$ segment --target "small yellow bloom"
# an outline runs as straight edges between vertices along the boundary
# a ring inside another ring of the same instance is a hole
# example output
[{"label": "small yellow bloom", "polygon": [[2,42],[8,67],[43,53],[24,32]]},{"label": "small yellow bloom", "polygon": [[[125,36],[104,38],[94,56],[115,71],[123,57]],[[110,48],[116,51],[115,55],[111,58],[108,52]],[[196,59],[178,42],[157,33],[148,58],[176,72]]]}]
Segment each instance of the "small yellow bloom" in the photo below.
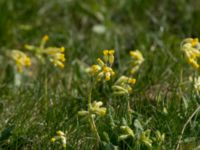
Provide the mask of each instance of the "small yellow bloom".
[{"label": "small yellow bloom", "polygon": [[53,143],[57,140],[56,139],[55,137],[52,137],[50,141]]},{"label": "small yellow bloom", "polygon": [[127,77],[125,76],[121,76],[115,83],[112,87],[113,90],[115,95],[124,95],[128,94],[132,92],[132,88],[131,85],[134,85],[136,83],[136,79]]},{"label": "small yellow bloom", "polygon": [[24,67],[30,67],[31,65],[31,61],[30,57],[29,57],[24,53],[18,50],[14,50],[11,52],[11,56],[15,62],[17,67],[17,69],[21,74],[23,71]]},{"label": "small yellow bloom", "polygon": [[103,50],[103,54],[104,56],[113,55],[115,51],[113,50]]},{"label": "small yellow bloom", "polygon": [[195,59],[189,58],[188,61],[188,63],[192,65],[195,69],[198,69],[199,67],[199,65]]},{"label": "small yellow bloom", "polygon": [[60,130],[59,130],[55,133],[59,136],[64,136],[65,135],[64,132],[63,132]]},{"label": "small yellow bloom", "polygon": [[100,116],[104,116],[106,114],[107,110],[105,107],[102,107],[103,103],[100,101],[96,102],[98,101],[94,101],[94,102],[90,104],[88,110],[82,110],[78,112],[79,115],[84,116],[92,115],[93,116],[97,115]]},{"label": "small yellow bloom", "polygon": [[92,65],[89,71],[92,75],[94,75],[98,73],[101,69],[102,68],[98,65]]},{"label": "small yellow bloom", "polygon": [[64,46],[63,48],[62,46],[60,49],[60,52],[64,52],[65,50]]},{"label": "small yellow bloom", "polygon": [[114,62],[114,52],[116,51],[112,50],[104,50],[103,53],[105,62],[109,62],[109,63],[111,66]]},{"label": "small yellow bloom", "polygon": [[130,137],[134,138],[135,136],[134,131],[128,126],[127,126],[123,125],[125,126],[120,126],[120,128],[123,132],[123,134],[118,137],[118,141],[124,140],[128,138],[129,137]]},{"label": "small yellow bloom", "polygon": [[200,46],[198,38],[188,38],[184,40],[183,41],[181,44],[181,50],[184,52],[187,59],[187,61],[194,69],[198,70],[199,68],[198,60],[200,57]]},{"label": "small yellow bloom", "polygon": [[104,107],[100,107],[104,104],[100,101],[98,102],[94,101],[91,105],[89,109],[89,112],[92,114],[96,114],[100,116],[104,116],[106,113],[107,109]]},{"label": "small yellow bloom", "polygon": [[136,79],[134,78],[129,78],[128,83],[132,84],[133,86],[136,82]]},{"label": "small yellow bloom", "polygon": [[61,67],[59,68],[64,68],[65,56],[64,51],[64,47],[58,48],[54,47],[50,47],[46,49],[42,52],[48,54],[50,58],[50,61],[56,66]]},{"label": "small yellow bloom", "polygon": [[133,60],[132,59],[132,64],[131,73],[134,74],[138,71],[140,67],[144,60],[142,53],[138,50],[134,50],[136,51],[130,51],[130,56],[131,56]]},{"label": "small yellow bloom", "polygon": [[103,68],[103,74],[105,78],[106,81],[109,81],[112,75],[113,77],[115,75],[115,73],[112,69],[112,68],[105,66]]},{"label": "small yellow bloom", "polygon": [[97,66],[96,64],[91,66],[89,69],[89,72],[94,76],[95,74],[97,78],[97,81],[101,81],[103,79],[104,81],[108,81],[112,78],[111,77],[115,75],[115,73],[112,69],[111,66],[114,61],[114,55],[113,57],[114,51],[115,50],[105,50],[103,51],[104,57],[104,61],[100,58],[97,59]]},{"label": "small yellow bloom", "polygon": [[66,148],[67,144],[67,139],[64,133],[65,132],[63,132],[59,130],[59,131],[56,132],[57,135],[52,138],[51,139],[52,144],[53,143],[58,140],[60,140],[62,144],[63,148]]},{"label": "small yellow bloom", "polygon": [[64,68],[65,56],[64,51],[65,53],[65,48],[63,47],[57,48],[59,47],[47,47],[47,48],[45,47],[46,43],[47,42],[49,38],[48,35],[47,35],[43,36],[43,37],[39,46],[35,46],[26,44],[25,47],[27,49],[31,51],[34,51],[37,57],[42,60],[43,63],[44,61],[45,56],[55,65],[53,66],[57,66],[61,68]]},{"label": "small yellow bloom", "polygon": [[103,79],[106,81],[108,81],[112,78],[111,77],[115,75],[115,73],[112,69],[112,68],[107,66],[99,57],[97,60],[98,65],[92,65],[89,70],[89,71],[91,74],[92,75],[97,75],[97,81],[99,81]]},{"label": "small yellow bloom", "polygon": [[97,62],[102,68],[104,65],[105,65],[103,61],[99,58],[98,57]]},{"label": "small yellow bloom", "polygon": [[48,35],[44,35],[42,39],[42,40],[46,42],[47,41],[49,40],[49,36]]},{"label": "small yellow bloom", "polygon": [[130,56],[136,61],[143,62],[144,60],[142,53],[138,50],[134,50],[136,51],[130,51]]},{"label": "small yellow bloom", "polygon": [[199,43],[199,39],[198,38],[194,38],[191,43],[193,47],[197,45]]}]

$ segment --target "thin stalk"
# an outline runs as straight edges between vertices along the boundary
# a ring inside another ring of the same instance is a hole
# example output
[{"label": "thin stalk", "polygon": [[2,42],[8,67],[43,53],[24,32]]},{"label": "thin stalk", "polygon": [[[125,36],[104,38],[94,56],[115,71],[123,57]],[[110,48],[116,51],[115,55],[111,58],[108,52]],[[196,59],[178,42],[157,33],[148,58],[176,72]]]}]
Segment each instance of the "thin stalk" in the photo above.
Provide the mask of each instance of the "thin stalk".
[{"label": "thin stalk", "polygon": [[181,141],[185,130],[187,126],[192,119],[200,110],[200,104],[194,112],[193,112],[184,125],[181,131],[181,135],[180,135],[176,149],[177,150],[179,150],[180,144]]},{"label": "thin stalk", "polygon": [[[101,140],[96,126],[94,118],[91,113],[89,116],[89,122],[92,130],[95,134],[97,139],[97,143],[99,143]],[[95,84],[96,83],[93,83],[89,92],[88,97],[88,109],[92,108],[91,107],[92,99],[91,95],[92,97],[92,91]]]}]

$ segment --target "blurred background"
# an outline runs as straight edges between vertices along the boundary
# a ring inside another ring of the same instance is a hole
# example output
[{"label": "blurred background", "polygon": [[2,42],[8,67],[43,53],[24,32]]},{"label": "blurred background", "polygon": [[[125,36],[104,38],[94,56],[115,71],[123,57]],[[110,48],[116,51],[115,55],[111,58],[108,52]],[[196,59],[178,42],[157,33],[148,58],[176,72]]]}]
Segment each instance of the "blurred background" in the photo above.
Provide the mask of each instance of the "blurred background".
[{"label": "blurred background", "polygon": [[[0,55],[11,49],[24,49],[24,44],[38,44],[44,34],[48,34],[50,37],[49,45],[60,46],[64,46],[66,49],[67,63],[71,65],[76,60],[90,64],[94,62],[97,56],[100,55],[103,49],[116,49],[117,64],[116,67],[123,68],[126,64],[121,64],[122,61],[127,59],[129,50],[140,49],[144,55],[146,65],[143,69],[145,77],[147,81],[146,85],[155,84],[158,82],[166,81],[170,78],[173,84],[172,78],[176,80],[177,76],[173,74],[179,72],[181,67],[177,67],[186,65],[185,61],[178,59],[182,55],[179,49],[181,41],[187,37],[195,37],[199,35],[200,31],[200,10],[200,1],[180,0],[168,0],[164,1],[152,0],[128,0],[124,1],[112,0],[88,0],[84,1],[76,0],[21,0],[17,1],[13,0],[0,0]],[[159,80],[154,76],[160,76]],[[5,66],[0,70],[5,70]]]}]

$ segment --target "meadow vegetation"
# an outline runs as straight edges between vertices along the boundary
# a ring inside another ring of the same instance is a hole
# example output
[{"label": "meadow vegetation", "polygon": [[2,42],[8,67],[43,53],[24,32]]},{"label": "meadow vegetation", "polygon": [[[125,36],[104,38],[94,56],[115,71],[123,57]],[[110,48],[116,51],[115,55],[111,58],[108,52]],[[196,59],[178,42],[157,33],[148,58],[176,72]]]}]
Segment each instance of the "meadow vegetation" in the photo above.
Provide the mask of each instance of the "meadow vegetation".
[{"label": "meadow vegetation", "polygon": [[200,34],[200,2],[185,0],[167,0],[163,1],[153,0],[87,0],[83,1],[77,0],[0,0],[0,7],[0,142],[0,149],[18,149],[22,150],[35,149],[45,149],[88,150],[92,149],[107,150],[194,150],[200,149],[200,83],[199,68],[200,46],[198,38]]}]

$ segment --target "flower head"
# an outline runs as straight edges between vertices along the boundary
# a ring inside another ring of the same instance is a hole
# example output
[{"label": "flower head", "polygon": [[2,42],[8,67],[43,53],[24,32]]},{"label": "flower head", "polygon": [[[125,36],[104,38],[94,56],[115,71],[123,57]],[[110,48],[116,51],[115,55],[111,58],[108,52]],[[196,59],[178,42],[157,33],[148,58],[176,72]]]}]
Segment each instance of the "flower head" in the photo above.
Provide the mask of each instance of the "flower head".
[{"label": "flower head", "polygon": [[89,112],[93,113],[91,114],[96,114],[100,116],[104,116],[106,114],[106,110],[108,110],[104,107],[102,107],[103,103],[100,101],[96,102],[98,101],[94,101],[91,105],[89,109]]},{"label": "flower head", "polygon": [[79,115],[84,116],[92,115],[95,116],[93,115],[104,116],[106,113],[107,109],[104,107],[101,106],[104,104],[100,101],[94,101],[94,102],[90,104],[88,110],[83,110],[78,112]]},{"label": "flower head", "polygon": [[102,81],[100,80],[108,81],[112,78],[111,77],[115,75],[115,73],[111,67],[110,67],[105,63],[104,62],[104,61],[99,58],[97,60],[97,64],[92,65],[89,69],[89,73],[93,76],[96,76],[97,81]]},{"label": "flower head", "polygon": [[138,71],[141,65],[144,61],[144,59],[142,53],[138,50],[134,50],[136,51],[130,51],[130,55],[132,59],[132,64],[131,73],[134,74]]},{"label": "flower head", "polygon": [[64,47],[59,48],[53,47],[48,47],[50,48],[46,48],[44,52],[44,53],[48,54],[50,61],[56,66],[61,67],[59,68],[64,68],[65,57],[64,52],[65,51]]},{"label": "flower head", "polygon": [[114,62],[114,52],[116,51],[112,50],[103,50],[104,60],[104,61],[109,63],[111,66]]},{"label": "flower head", "polygon": [[42,41],[48,41],[49,40],[49,36],[48,35],[44,35],[42,39]]},{"label": "flower head", "polygon": [[125,76],[121,76],[115,83],[112,87],[113,90],[115,95],[124,95],[128,94],[132,92],[132,87],[130,87],[136,83],[136,79],[134,78],[127,77]]},{"label": "flower head", "polygon": [[30,57],[29,57],[24,53],[18,50],[12,50],[11,55],[12,59],[15,61],[18,72],[22,73],[24,68],[26,67],[30,67],[31,65],[31,61]]},{"label": "flower head", "polygon": [[181,44],[181,49],[185,54],[187,61],[193,68],[198,69],[199,69],[200,65],[199,67],[198,61],[200,57],[200,44],[198,38],[186,38],[188,39],[183,40]]},{"label": "flower head", "polygon": [[25,47],[27,49],[31,51],[34,51],[35,52],[37,57],[43,61],[44,61],[43,57],[47,56],[47,57],[50,61],[51,62],[55,65],[53,66],[57,66],[61,68],[64,68],[65,56],[64,51],[65,53],[65,48],[63,47],[45,47],[46,43],[49,39],[48,35],[47,35],[43,36],[43,37],[39,46],[35,46],[26,44]]},{"label": "flower head", "polygon": [[67,139],[65,134],[63,133],[65,132],[63,132],[59,130],[59,131],[56,132],[56,136],[53,137],[49,140],[53,143],[59,140],[61,141],[63,149],[64,148],[66,148],[67,144]]}]

